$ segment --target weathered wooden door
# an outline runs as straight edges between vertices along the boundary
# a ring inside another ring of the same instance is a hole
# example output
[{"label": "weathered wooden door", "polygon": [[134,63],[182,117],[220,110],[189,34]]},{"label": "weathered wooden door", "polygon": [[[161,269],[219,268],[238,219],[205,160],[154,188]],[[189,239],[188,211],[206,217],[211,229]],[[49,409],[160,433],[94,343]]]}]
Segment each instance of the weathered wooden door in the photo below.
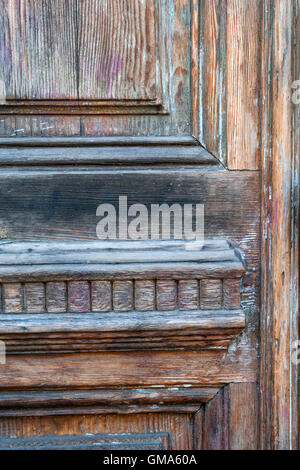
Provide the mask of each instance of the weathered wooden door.
[{"label": "weathered wooden door", "polygon": [[[296,447],[296,372],[291,357],[291,343],[296,340],[296,252],[291,237],[294,203],[290,204],[293,181],[292,117],[291,98],[293,25],[297,4],[288,0],[0,0],[0,193],[0,279],[1,285],[0,448],[16,449],[243,449]],[[190,242],[183,225],[170,237],[161,231],[180,217],[187,225],[195,205],[204,208],[204,245]],[[152,209],[167,203],[161,225],[152,221]],[[110,240],[99,240],[105,226]]]}]

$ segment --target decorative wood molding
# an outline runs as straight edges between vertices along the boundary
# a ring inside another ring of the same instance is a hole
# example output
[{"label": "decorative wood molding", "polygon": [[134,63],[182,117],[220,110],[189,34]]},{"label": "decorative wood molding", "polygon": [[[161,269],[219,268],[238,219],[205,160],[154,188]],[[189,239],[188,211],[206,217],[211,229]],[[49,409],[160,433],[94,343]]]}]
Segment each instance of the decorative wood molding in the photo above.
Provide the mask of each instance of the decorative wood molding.
[{"label": "decorative wood molding", "polygon": [[228,347],[235,337],[245,326],[245,317],[242,311],[237,309],[229,311],[218,310],[204,311],[144,312],[130,312],[119,313],[117,317],[113,317],[111,313],[87,314],[3,315],[0,324],[0,340],[5,341],[7,354],[53,353],[111,351],[181,349],[226,351]]},{"label": "decorative wood molding", "polygon": [[2,295],[3,312],[0,322],[0,339],[5,341],[7,352],[17,354],[61,352],[178,349],[214,349],[218,351],[226,350],[233,339],[245,326],[245,316],[240,307],[240,285],[244,267],[237,253],[226,240],[207,240],[201,250],[196,242],[186,243],[180,241],[127,241],[53,242],[8,242],[0,244]]},{"label": "decorative wood molding", "polygon": [[160,279],[164,280],[201,279],[232,279],[241,278],[245,270],[241,256],[227,241],[220,240],[206,240],[204,246],[199,246],[197,242],[186,242],[178,240],[154,241],[147,240],[141,241],[126,240],[100,241],[96,240],[82,241],[19,242],[3,241],[0,245],[0,282],[17,282],[71,280],[77,281],[104,280]]},{"label": "decorative wood molding", "polygon": [[130,433],[124,434],[103,434],[81,435],[65,435],[61,436],[55,435],[41,436],[37,436],[30,438],[9,438],[5,439],[1,438],[0,445],[0,450],[111,450],[165,450],[169,449],[169,432],[152,432],[141,434]]},{"label": "decorative wood molding", "polygon": [[295,264],[297,250],[297,228],[292,217],[294,204],[298,205],[298,201],[294,200],[293,180],[292,121],[291,85],[292,80],[293,0],[264,1],[262,57],[262,94],[263,98],[262,129],[263,142],[262,157],[262,245],[261,338],[260,385],[261,407],[260,419],[261,439],[261,449],[293,449],[297,447],[298,422],[297,409],[297,368],[292,361],[292,344],[298,337],[298,311],[293,290],[298,278],[298,268]]},{"label": "decorative wood molding", "polygon": [[70,415],[82,413],[87,414],[112,413],[123,414],[136,412],[137,410],[150,413],[158,413],[166,410],[186,413],[191,411],[196,412],[202,404],[209,402],[219,392],[220,388],[215,387],[193,388],[189,389],[179,388],[146,389],[86,390],[50,391],[5,392],[0,394],[0,417],[17,416],[31,416]]},{"label": "decorative wood molding", "polygon": [[54,165],[72,165],[76,164],[91,165],[150,165],[173,164],[178,166],[189,165],[218,165],[218,161],[202,147],[187,139],[169,139],[161,140],[143,139],[131,140],[121,139],[113,144],[109,140],[85,139],[77,139],[72,143],[67,139],[25,139],[24,140],[0,139],[0,166]]}]

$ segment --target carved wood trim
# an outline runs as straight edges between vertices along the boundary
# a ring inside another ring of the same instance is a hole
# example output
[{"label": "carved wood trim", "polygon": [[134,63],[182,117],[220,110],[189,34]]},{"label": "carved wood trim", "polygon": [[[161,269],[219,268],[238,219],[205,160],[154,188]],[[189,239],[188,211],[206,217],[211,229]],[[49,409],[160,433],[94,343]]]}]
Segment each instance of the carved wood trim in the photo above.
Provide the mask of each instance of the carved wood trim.
[{"label": "carved wood trim", "polygon": [[219,392],[220,388],[214,387],[207,387],[205,388],[197,388],[185,389],[181,388],[157,389],[152,389],[90,390],[46,391],[10,392],[5,392],[0,394],[0,417],[17,416],[63,415],[83,413],[85,414],[112,413],[117,413],[127,414],[139,412],[148,412],[152,413],[166,411],[187,413],[188,412],[196,412],[201,404],[207,403]]},{"label": "carved wood trim", "polygon": [[245,326],[245,316],[241,310],[221,311],[186,311],[164,312],[132,312],[120,313],[116,316],[111,314],[82,314],[8,315],[4,315],[0,323],[0,340],[5,341],[7,354],[52,353],[111,351],[181,349],[214,349],[220,352],[226,350],[235,337]]},{"label": "carved wood trim", "polygon": [[245,316],[240,307],[239,289],[244,267],[238,254],[226,240],[207,240],[201,250],[197,243],[188,243],[177,241],[120,241],[61,242],[5,242],[0,245],[0,279],[2,283],[2,315],[0,321],[0,339],[5,341],[8,354],[55,353],[94,351],[109,351],[179,349],[213,349],[220,352],[226,350],[233,339],[245,326]]}]

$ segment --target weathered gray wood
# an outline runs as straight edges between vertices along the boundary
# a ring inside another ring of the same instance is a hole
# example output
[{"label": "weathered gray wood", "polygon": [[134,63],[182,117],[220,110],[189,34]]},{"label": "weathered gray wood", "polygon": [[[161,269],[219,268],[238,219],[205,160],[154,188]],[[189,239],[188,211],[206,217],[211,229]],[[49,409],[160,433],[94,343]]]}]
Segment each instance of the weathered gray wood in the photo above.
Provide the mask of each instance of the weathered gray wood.
[{"label": "weathered gray wood", "polygon": [[193,164],[218,165],[218,161],[201,146],[189,145],[159,145],[145,146],[133,145],[129,142],[122,146],[122,142],[108,143],[103,145],[100,140],[91,141],[82,139],[78,142],[78,147],[76,147],[76,143],[58,139],[50,138],[43,143],[41,138],[37,143],[41,146],[36,146],[35,142],[29,139],[30,152],[19,140],[16,145],[14,139],[8,139],[0,140],[0,165],[16,165],[20,166],[29,165],[72,164],[79,163],[87,165],[96,164],[127,164],[131,165],[146,164],[160,164],[164,163],[181,165],[186,164]]},{"label": "weathered gray wood", "polygon": [[46,307],[48,313],[61,313],[67,311],[67,291],[65,282],[48,282],[46,285]]},{"label": "weathered gray wood", "polygon": [[24,290],[24,298],[25,308],[28,313],[41,313],[45,312],[45,285],[42,283],[25,283]]},{"label": "weathered gray wood", "polygon": [[156,283],[156,292],[157,306],[158,310],[169,311],[176,310],[178,302],[177,299],[177,285],[176,281],[172,280],[158,280]]},{"label": "weathered gray wood", "polygon": [[112,287],[110,281],[91,281],[91,308],[93,312],[107,312],[112,310]]},{"label": "weathered gray wood", "polygon": [[197,280],[189,280],[183,281],[183,280],[178,282],[178,298],[179,306],[180,310],[196,310],[199,306],[199,284]]},{"label": "weathered gray wood", "polygon": [[19,283],[14,283],[10,284],[3,284],[3,301],[4,313],[21,313],[23,310],[23,294],[22,285]]},{"label": "weathered gray wood", "polygon": [[221,308],[222,304],[223,297],[222,280],[200,280],[200,304],[201,308],[206,309],[214,309]]},{"label": "weathered gray wood", "polygon": [[133,309],[133,281],[115,281],[113,284],[113,305],[114,311],[119,312],[125,312],[129,311]]},{"label": "weathered gray wood", "polygon": [[151,311],[155,310],[155,300],[156,296],[155,281],[151,280],[146,280],[142,281],[136,281],[134,289],[135,293],[135,309],[139,311]]},{"label": "weathered gray wood", "polygon": [[68,283],[68,311],[76,313],[81,312],[79,313],[84,313],[90,311],[90,290],[88,282],[78,282],[74,281]]},{"label": "weathered gray wood", "polygon": [[91,137],[80,136],[64,137],[16,137],[0,137],[0,147],[54,147],[69,147],[118,146],[169,146],[178,146],[176,145],[187,146],[192,145],[197,146],[199,151],[206,152],[204,148],[200,146],[197,140],[192,136],[125,136],[113,136]]},{"label": "weathered gray wood", "polygon": [[136,0],[109,0],[71,1],[65,2],[54,0],[46,2],[37,0],[33,3],[28,0],[23,0],[21,10],[16,0],[10,0],[10,8],[2,4],[1,10],[6,20],[2,41],[8,58],[10,58],[11,67],[5,69],[7,99],[23,100],[82,99],[91,100],[98,99],[109,100],[113,99],[148,100],[156,98],[156,86],[155,7],[154,0],[143,2]]}]

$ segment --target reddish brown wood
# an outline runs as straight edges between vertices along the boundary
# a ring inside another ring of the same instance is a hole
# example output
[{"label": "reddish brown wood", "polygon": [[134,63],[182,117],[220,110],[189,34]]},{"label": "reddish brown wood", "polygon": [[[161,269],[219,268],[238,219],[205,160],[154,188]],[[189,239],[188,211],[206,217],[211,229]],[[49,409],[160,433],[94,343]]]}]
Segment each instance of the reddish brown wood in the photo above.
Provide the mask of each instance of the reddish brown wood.
[{"label": "reddish brown wood", "polygon": [[228,309],[237,308],[240,306],[240,299],[241,281],[236,279],[231,280],[227,279],[224,279],[223,284],[223,296],[224,308]]}]

